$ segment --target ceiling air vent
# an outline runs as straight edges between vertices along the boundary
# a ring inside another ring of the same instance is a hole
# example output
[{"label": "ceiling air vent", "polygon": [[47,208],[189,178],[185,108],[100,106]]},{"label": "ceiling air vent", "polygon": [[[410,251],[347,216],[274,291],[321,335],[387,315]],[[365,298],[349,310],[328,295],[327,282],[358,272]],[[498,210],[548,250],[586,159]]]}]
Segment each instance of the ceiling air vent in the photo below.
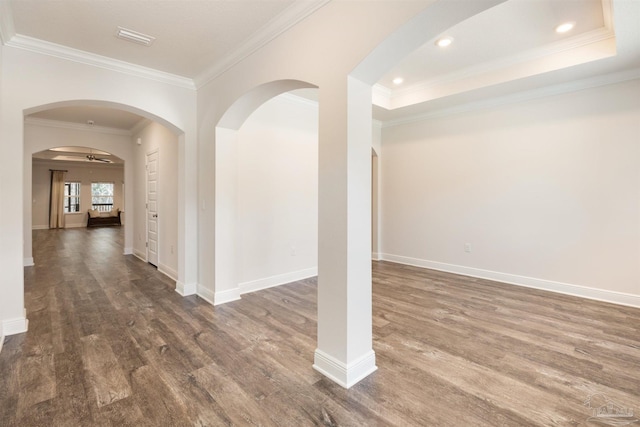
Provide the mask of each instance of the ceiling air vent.
[{"label": "ceiling air vent", "polygon": [[147,46],[149,46],[155,41],[155,37],[144,34],[131,30],[119,26],[116,35],[119,38],[128,41]]}]

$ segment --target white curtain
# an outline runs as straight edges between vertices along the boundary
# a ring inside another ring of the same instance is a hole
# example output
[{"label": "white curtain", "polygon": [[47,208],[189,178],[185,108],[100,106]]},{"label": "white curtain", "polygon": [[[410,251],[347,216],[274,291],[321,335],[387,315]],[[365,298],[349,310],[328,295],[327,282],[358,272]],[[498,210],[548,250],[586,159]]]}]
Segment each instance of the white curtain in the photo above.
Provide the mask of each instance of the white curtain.
[{"label": "white curtain", "polygon": [[64,204],[65,190],[65,171],[51,170],[50,209],[49,229],[60,228],[65,228]]}]

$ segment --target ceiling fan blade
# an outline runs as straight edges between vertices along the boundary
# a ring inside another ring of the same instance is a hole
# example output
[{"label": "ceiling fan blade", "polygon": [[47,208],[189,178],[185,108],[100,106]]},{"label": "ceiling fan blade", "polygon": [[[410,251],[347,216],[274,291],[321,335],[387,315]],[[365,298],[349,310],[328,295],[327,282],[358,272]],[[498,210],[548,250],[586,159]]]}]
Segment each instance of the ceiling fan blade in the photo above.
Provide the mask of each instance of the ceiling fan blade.
[{"label": "ceiling fan blade", "polygon": [[100,158],[95,158],[95,160],[100,162],[107,163],[112,163],[112,161],[108,159]]}]

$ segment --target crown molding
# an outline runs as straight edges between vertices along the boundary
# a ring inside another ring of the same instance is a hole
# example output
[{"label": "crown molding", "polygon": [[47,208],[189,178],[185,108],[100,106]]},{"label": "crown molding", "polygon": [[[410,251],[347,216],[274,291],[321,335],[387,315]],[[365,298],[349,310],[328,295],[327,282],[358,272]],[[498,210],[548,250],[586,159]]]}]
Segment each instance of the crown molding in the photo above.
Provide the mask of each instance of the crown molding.
[{"label": "crown molding", "polygon": [[123,136],[131,136],[132,132],[128,130],[92,125],[68,122],[30,117],[25,117],[24,124],[64,129],[79,131],[100,133]]},{"label": "crown molding", "polygon": [[[581,35],[564,42],[559,42],[539,48],[531,50],[503,59],[470,67],[438,77],[438,78],[427,81],[405,88],[396,90],[392,90],[385,88],[391,92],[389,97],[382,105],[376,104],[382,107],[390,109],[384,105],[393,106],[395,100],[409,96],[415,93],[427,91],[441,85],[448,84],[486,74],[499,71],[512,66],[543,58],[547,56],[575,49],[605,40],[615,38],[613,31],[606,28],[601,28]],[[383,96],[383,92],[379,91],[378,94]]]},{"label": "crown molding", "polygon": [[[575,49],[611,38],[615,37],[613,32],[605,28],[594,30],[563,42],[559,42],[539,48],[533,49],[504,59],[467,68],[459,72],[451,73],[440,78],[413,88],[408,91],[422,90],[445,83],[448,83],[472,77],[476,75],[492,72],[514,65],[520,64],[542,58],[550,55]],[[403,96],[404,89],[393,93],[393,96]]]},{"label": "crown molding", "polygon": [[0,43],[5,44],[12,39],[15,35],[15,31],[13,21],[13,17],[12,12],[9,1],[0,1]]},{"label": "crown molding", "polygon": [[296,1],[259,30],[253,34],[240,46],[231,53],[225,56],[195,78],[195,86],[199,88],[204,86],[234,66],[307,17],[331,1],[332,0],[311,0],[309,1]]},{"label": "crown molding", "polygon": [[540,59],[555,54],[568,51],[610,39],[616,39],[613,25],[612,0],[602,0],[603,16],[603,26],[594,30],[572,37],[522,52],[518,54],[469,67],[446,74],[406,87],[395,89],[376,84],[373,89],[373,104],[390,110],[394,109],[394,101],[430,90],[441,85],[448,84],[501,70],[513,66]]},{"label": "crown molding", "polygon": [[193,90],[205,85],[271,41],[320,8],[327,4],[330,0],[316,0],[295,2],[258,31],[251,36],[240,46],[224,57],[194,79],[188,78],[115,59],[79,50],[23,35],[15,34],[9,2],[0,0],[0,35],[2,43],[8,46],[68,60],[157,81]]},{"label": "crown molding", "polygon": [[518,103],[587,89],[619,83],[636,79],[640,79],[640,68],[636,68],[615,73],[601,75],[576,81],[548,86],[533,90],[518,92],[510,95],[479,101],[469,103],[449,108],[442,109],[423,114],[408,116],[393,120],[383,121],[383,128],[396,126],[459,114],[470,112],[477,110],[500,107],[506,105]]},{"label": "crown molding", "polygon": [[79,50],[34,38],[17,34],[5,43],[7,46],[30,51],[105,69],[148,79],[188,89],[196,90],[193,80],[188,78],[137,65],[107,57]]},{"label": "crown molding", "polygon": [[391,106],[392,89],[386,87],[380,84],[375,84],[372,88],[372,103],[378,106],[389,110],[392,109]]}]

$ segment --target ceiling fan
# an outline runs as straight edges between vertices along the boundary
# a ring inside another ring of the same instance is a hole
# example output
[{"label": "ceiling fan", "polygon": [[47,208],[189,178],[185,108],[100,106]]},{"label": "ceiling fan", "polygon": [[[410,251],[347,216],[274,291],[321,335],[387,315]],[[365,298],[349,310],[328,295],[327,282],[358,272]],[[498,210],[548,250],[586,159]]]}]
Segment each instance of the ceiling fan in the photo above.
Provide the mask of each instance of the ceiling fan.
[{"label": "ceiling fan", "polygon": [[110,160],[105,158],[99,158],[94,155],[92,153],[85,156],[87,157],[88,161],[96,161],[106,163],[114,163]]},{"label": "ceiling fan", "polygon": [[95,150],[87,147],[73,146],[66,146],[62,147],[58,147],[49,149],[46,151],[51,154],[43,158],[47,158],[53,160],[81,162],[97,162],[109,164],[117,163],[117,158],[114,157],[109,153],[105,151]]}]

